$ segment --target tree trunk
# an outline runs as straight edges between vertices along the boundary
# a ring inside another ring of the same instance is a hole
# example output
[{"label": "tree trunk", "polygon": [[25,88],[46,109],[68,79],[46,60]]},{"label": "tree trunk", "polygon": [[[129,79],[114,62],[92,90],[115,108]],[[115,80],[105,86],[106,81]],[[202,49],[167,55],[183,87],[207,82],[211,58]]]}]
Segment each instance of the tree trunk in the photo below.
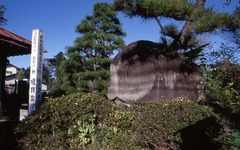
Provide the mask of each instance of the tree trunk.
[{"label": "tree trunk", "polygon": [[[173,42],[173,46],[179,48],[179,46],[182,47],[183,45],[186,41],[185,41],[188,36],[192,33],[193,29],[192,15],[190,15],[188,20],[185,23],[181,31],[178,36],[180,38],[176,38]],[[206,0],[197,0],[195,4],[195,6],[199,9],[203,9],[206,2]],[[191,13],[193,14],[196,12],[194,11]]]}]

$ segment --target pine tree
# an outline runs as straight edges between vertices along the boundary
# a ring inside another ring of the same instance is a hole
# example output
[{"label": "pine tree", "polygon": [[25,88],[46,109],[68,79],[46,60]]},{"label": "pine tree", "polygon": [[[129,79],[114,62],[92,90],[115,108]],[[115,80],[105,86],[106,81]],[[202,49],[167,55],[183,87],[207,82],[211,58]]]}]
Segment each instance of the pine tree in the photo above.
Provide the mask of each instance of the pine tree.
[{"label": "pine tree", "polygon": [[[205,6],[206,0],[196,0],[195,4],[187,0],[114,0],[113,4],[116,10],[124,12],[127,16],[132,17],[140,17],[144,19],[155,19],[160,27],[163,36],[164,41],[172,41],[167,45],[171,45],[168,48],[169,50],[182,52],[185,56],[191,60],[197,58],[203,49],[208,44],[200,45],[198,40],[197,35],[207,32],[211,32],[217,29],[229,27],[232,29],[238,28],[240,22],[239,17],[226,13],[220,13],[216,12],[213,8],[206,8]],[[171,18],[172,22],[170,25],[164,26],[162,23],[163,18]],[[182,22],[185,24],[181,27],[177,27],[178,22]]]},{"label": "pine tree", "polygon": [[73,91],[94,91],[105,92],[106,88],[109,77],[110,56],[114,54],[114,51],[117,51],[124,47],[124,42],[122,38],[125,34],[121,28],[121,24],[114,9],[110,4],[106,3],[95,3],[91,17],[90,15],[86,16],[76,28],[76,32],[80,33],[81,36],[76,39],[74,45],[68,48],[66,53],[68,58],[62,65],[63,70],[66,74],[63,80],[62,88],[68,91],[70,90]]}]

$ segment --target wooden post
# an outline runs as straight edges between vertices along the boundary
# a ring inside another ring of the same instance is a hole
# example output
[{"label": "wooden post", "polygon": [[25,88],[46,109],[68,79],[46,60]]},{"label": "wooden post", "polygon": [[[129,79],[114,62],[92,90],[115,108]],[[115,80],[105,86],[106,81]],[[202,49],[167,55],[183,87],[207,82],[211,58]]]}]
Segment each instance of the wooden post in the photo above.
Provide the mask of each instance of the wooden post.
[{"label": "wooden post", "polygon": [[2,116],[3,112],[3,104],[5,89],[5,85],[6,71],[6,67],[7,57],[4,50],[2,50],[4,49],[0,50],[0,116]]}]

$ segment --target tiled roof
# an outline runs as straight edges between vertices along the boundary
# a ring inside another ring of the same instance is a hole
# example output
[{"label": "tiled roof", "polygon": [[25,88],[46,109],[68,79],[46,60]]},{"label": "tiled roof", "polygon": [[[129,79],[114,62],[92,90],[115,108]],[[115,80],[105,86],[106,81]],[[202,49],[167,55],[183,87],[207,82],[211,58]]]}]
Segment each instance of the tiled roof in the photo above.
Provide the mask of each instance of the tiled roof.
[{"label": "tiled roof", "polygon": [[6,55],[8,56],[12,56],[21,55],[30,54],[31,52],[31,41],[28,40],[22,37],[7,30],[0,27],[0,49],[1,51],[4,50]]}]

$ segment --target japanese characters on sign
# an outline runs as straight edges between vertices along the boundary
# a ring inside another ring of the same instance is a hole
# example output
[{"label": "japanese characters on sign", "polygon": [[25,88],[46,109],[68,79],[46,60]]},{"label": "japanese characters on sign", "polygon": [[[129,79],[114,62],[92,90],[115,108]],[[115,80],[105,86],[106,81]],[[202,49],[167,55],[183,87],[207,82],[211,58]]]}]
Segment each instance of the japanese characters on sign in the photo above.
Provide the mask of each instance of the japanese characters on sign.
[{"label": "japanese characters on sign", "polygon": [[42,75],[43,63],[42,65],[43,57],[43,40],[44,34],[43,36],[43,31],[39,29],[34,29],[32,32],[32,40],[31,55],[31,59],[30,66],[31,64],[30,70],[29,97],[29,103],[28,114],[32,114],[37,108],[40,103],[41,103],[42,97]]}]

